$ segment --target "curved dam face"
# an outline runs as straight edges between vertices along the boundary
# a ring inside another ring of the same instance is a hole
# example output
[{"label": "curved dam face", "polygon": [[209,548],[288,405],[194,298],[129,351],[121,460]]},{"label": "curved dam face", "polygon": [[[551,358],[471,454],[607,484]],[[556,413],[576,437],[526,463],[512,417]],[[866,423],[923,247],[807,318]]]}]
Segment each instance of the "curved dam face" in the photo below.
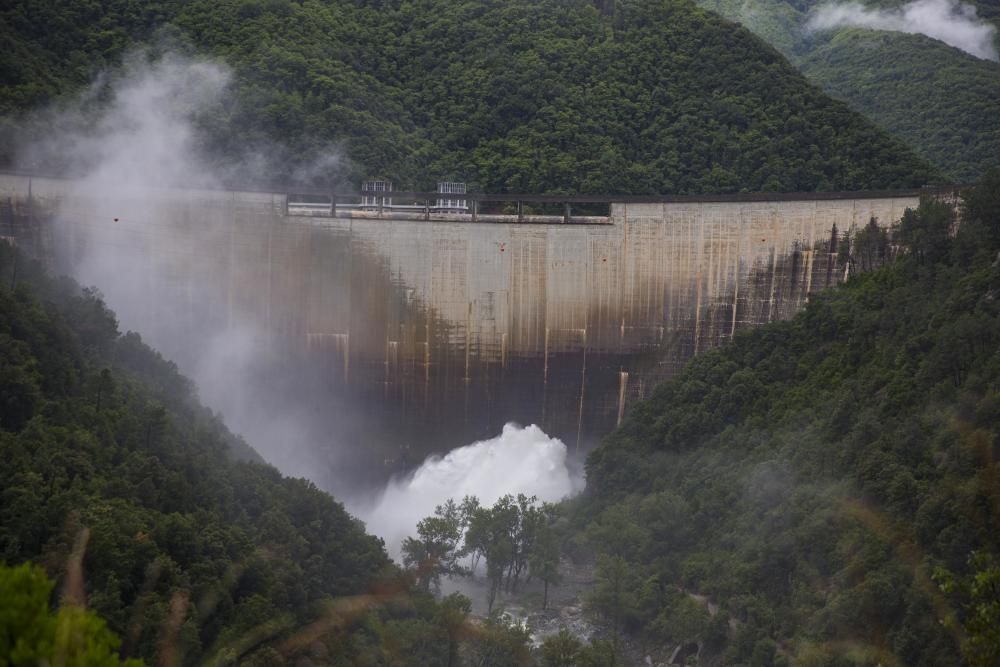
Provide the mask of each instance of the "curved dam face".
[{"label": "curved dam face", "polygon": [[419,462],[425,455],[497,433],[505,422],[536,423],[571,447],[585,448],[612,429],[629,407],[699,352],[722,344],[740,330],[793,315],[811,293],[843,280],[846,268],[837,258],[838,237],[874,218],[886,226],[918,203],[916,195],[787,201],[614,203],[606,224],[576,225],[289,217],[283,195],[177,190],[98,199],[64,182],[34,179],[29,203],[26,180],[8,176],[1,181],[0,231],[85,283],[96,285],[120,315],[123,329],[135,329],[197,381],[204,398],[280,468],[315,478],[382,473]]}]

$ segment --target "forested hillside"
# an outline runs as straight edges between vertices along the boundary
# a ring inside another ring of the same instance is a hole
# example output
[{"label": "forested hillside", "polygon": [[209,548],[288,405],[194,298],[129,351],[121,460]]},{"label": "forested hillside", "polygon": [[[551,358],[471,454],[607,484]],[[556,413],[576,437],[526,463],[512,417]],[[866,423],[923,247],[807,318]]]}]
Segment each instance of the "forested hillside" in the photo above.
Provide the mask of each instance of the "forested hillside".
[{"label": "forested hillside", "polygon": [[830,40],[813,49],[800,62],[803,72],[836,98],[845,100],[915,148],[932,162],[963,182],[972,182],[1000,161],[1000,64],[979,59],[924,36],[854,29],[836,31]]},{"label": "forested hillside", "polygon": [[[114,651],[155,664],[279,665],[307,656],[312,665],[379,664],[419,665],[446,664],[455,653],[469,607],[467,599],[453,595],[439,603],[417,589],[389,562],[380,539],[373,537],[332,498],[305,481],[286,478],[265,463],[195,399],[190,383],[132,332],[120,336],[115,319],[95,292],[82,290],[68,279],[53,280],[4,243],[0,247],[0,502],[0,664],[116,664]],[[525,636],[508,632],[507,625],[487,623],[462,645],[466,654],[526,652]],[[39,569],[40,565],[54,580],[53,602],[63,601],[56,614],[48,611],[53,586]]]},{"label": "forested hillside", "polygon": [[[267,153],[271,174],[242,173],[242,178],[279,180],[296,163],[340,153],[347,157],[346,178],[355,185],[365,177],[385,176],[406,187],[429,187],[438,179],[463,180],[482,190],[647,193],[834,190],[920,186],[940,175],[901,143],[811,85],[775,51],[747,31],[685,0],[629,0],[613,3],[512,0],[369,2],[361,0],[120,0],[97,4],[76,0],[54,3],[14,0],[0,10],[1,37],[12,46],[0,55],[0,107],[8,132],[22,137],[31,132],[12,130],[24,112],[83,86],[102,69],[115,67],[129,47],[147,42],[220,58],[236,70],[230,96],[200,120],[208,155],[219,165],[239,166],[247,155]],[[329,169],[317,176],[324,183],[344,169]]]},{"label": "forested hillside", "polygon": [[[818,0],[698,0],[698,4],[743,24],[783,52],[811,81],[836,98],[844,101],[902,140],[951,177],[967,183],[975,180],[996,164],[1000,153],[1000,63],[984,60],[922,35],[848,27],[819,31],[809,30],[808,19],[818,7],[828,3]],[[968,2],[977,8],[979,16],[997,23],[1000,7],[995,1]],[[893,0],[860,3],[870,8],[894,8],[906,3]]]},{"label": "forested hillside", "polygon": [[738,336],[730,345],[695,358],[679,377],[660,386],[588,459],[587,489],[579,511],[585,542],[598,551],[598,585],[592,602],[609,624],[654,644],[699,642],[702,664],[800,665],[1000,665],[1000,405],[1000,173],[996,170],[963,202],[961,223],[952,237],[953,211],[947,203],[928,201],[906,214],[891,240],[872,229],[855,239],[854,256],[884,257],[891,244],[902,244],[903,256],[896,262],[854,277],[838,289],[813,296],[800,316]]}]

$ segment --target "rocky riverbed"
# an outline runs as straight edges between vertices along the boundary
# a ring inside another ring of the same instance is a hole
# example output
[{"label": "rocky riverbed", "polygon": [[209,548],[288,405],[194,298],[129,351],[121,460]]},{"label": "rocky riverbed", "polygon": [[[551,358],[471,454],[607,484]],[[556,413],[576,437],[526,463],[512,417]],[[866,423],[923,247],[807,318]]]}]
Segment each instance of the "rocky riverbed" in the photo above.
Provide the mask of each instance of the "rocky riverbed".
[{"label": "rocky riverbed", "polygon": [[[577,563],[564,558],[560,565],[562,580],[559,586],[549,586],[547,604],[543,605],[545,599],[544,584],[536,579],[521,585],[516,593],[499,596],[494,606],[511,619],[526,626],[530,631],[533,644],[538,648],[548,637],[556,635],[564,629],[584,643],[589,643],[593,638],[611,640],[611,631],[586,611],[585,597],[595,584],[593,564]],[[642,646],[626,637],[622,637],[619,644],[624,665],[640,667],[671,664],[671,656],[676,660],[683,651],[676,651],[677,647],[657,646]],[[488,614],[487,603],[487,586],[483,578],[472,578],[442,582],[442,594],[459,591],[472,599],[474,615],[484,617]]]}]

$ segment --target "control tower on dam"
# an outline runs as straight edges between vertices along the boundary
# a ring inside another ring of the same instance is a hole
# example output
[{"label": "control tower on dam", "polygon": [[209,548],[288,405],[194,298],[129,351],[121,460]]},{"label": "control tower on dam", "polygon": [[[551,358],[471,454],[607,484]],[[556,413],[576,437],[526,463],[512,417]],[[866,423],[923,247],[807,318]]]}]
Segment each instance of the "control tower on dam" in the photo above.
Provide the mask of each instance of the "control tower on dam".
[{"label": "control tower on dam", "polygon": [[920,192],[743,196],[609,201],[607,217],[574,224],[446,217],[406,219],[291,214],[283,194],[170,190],[94,194],[79,184],[32,178],[30,199],[27,177],[4,176],[0,178],[0,231],[59,269],[100,288],[126,328],[135,330],[198,381],[204,399],[230,417],[242,409],[228,403],[258,401],[257,414],[293,405],[302,417],[322,421],[321,437],[370,437],[374,443],[358,443],[378,465],[393,466],[497,433],[504,422],[536,423],[572,448],[585,448],[615,427],[632,405],[696,354],[724,343],[740,330],[790,317],[804,306],[809,294],[843,280],[848,267],[838,249],[844,234],[874,219],[888,227],[918,203]]}]

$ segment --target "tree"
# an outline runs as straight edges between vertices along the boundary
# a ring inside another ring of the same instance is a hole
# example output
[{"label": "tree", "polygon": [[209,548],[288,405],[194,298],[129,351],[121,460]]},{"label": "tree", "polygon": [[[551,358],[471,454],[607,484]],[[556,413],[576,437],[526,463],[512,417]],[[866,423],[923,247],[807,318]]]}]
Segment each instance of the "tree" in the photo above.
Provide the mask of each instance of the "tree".
[{"label": "tree", "polygon": [[530,573],[542,579],[544,585],[543,592],[543,609],[547,608],[549,585],[556,586],[562,581],[559,566],[561,551],[559,537],[550,522],[546,521],[539,528],[538,537],[530,556]]},{"label": "tree", "polygon": [[110,369],[105,368],[100,371],[96,384],[96,410],[100,413],[102,406],[102,399],[106,394],[110,394],[114,388],[114,381]]},{"label": "tree", "polygon": [[460,555],[464,557],[467,556],[470,558],[470,574],[474,575],[483,552],[480,548],[469,548],[469,541],[468,532],[474,518],[481,509],[480,501],[474,496],[465,496],[460,506],[461,527],[463,532],[463,545]]},{"label": "tree", "polygon": [[[492,507],[484,508],[466,498],[462,505],[469,507],[467,525],[460,555],[472,557],[473,563],[484,557],[487,563],[488,605],[491,610],[499,591],[515,591],[523,574],[536,575],[531,564],[537,551],[539,537],[550,518],[551,510],[538,504],[537,498],[520,494],[516,497],[508,494],[500,498]],[[546,574],[551,582],[553,576],[551,566]],[[542,561],[536,561],[541,568]]]},{"label": "tree", "polygon": [[438,623],[444,628],[448,638],[448,650],[447,667],[453,667],[459,664],[459,641],[462,637],[468,616],[471,612],[471,601],[465,596],[459,593],[452,593],[441,600],[438,607],[437,616]]},{"label": "tree", "polygon": [[1000,564],[985,553],[975,553],[972,558],[974,568],[970,588],[970,609],[966,627],[969,639],[967,653],[972,664],[985,666],[1000,664]]},{"label": "tree", "polygon": [[954,218],[954,210],[948,203],[929,198],[923,198],[917,209],[906,209],[898,226],[899,239],[921,264],[932,264],[947,256],[950,246],[950,236]]},{"label": "tree", "polygon": [[517,494],[517,520],[512,540],[514,547],[513,559],[508,576],[508,591],[513,592],[517,588],[521,575],[528,568],[530,560],[535,551],[539,532],[546,522],[546,518],[542,508],[538,506],[536,496],[527,497],[523,494]]},{"label": "tree", "polygon": [[589,597],[589,604],[604,617],[613,632],[613,648],[617,654],[624,620],[635,608],[634,585],[634,573],[628,562],[620,556],[600,554],[597,561],[596,575],[597,581]]},{"label": "tree", "polygon": [[[934,578],[944,592],[961,596],[965,604],[963,628],[966,638],[962,649],[969,663],[975,667],[987,667],[1000,664],[1000,565],[997,558],[985,552],[974,552],[969,559],[971,573],[967,576],[957,576],[940,567],[935,571]],[[952,627],[958,622],[953,618],[947,621]]]},{"label": "tree", "polygon": [[887,261],[889,253],[889,240],[887,230],[879,225],[877,218],[872,217],[867,225],[855,233],[852,260],[857,262],[859,270],[863,272],[871,271],[881,266]]},{"label": "tree", "polygon": [[423,519],[417,525],[418,538],[409,537],[405,539],[402,545],[403,560],[406,567],[415,570],[419,587],[427,592],[433,586],[437,591],[442,576],[450,576],[462,574],[466,571],[459,563],[459,546],[462,538],[461,519],[459,508],[450,498],[445,504],[436,508],[434,516]]},{"label": "tree", "polygon": [[563,627],[557,635],[551,636],[545,639],[542,645],[542,667],[576,667],[579,663],[579,655],[583,647],[582,642]]},{"label": "tree", "polygon": [[35,412],[43,394],[39,386],[41,379],[37,362],[31,355],[27,345],[0,332],[0,429],[18,431],[24,426]]},{"label": "tree", "polygon": [[470,644],[469,651],[470,664],[480,667],[527,667],[533,663],[530,646],[530,633],[525,626],[495,612],[491,613],[481,624],[480,631]]},{"label": "tree", "polygon": [[153,403],[149,406],[146,418],[146,426],[145,441],[147,449],[151,448],[154,441],[162,436],[167,430],[169,423],[169,416],[165,408],[161,405]]},{"label": "tree", "polygon": [[962,193],[960,233],[955,245],[956,254],[955,261],[964,264],[982,249],[995,248],[1000,244],[1000,168],[993,168],[986,173],[975,187]]},{"label": "tree", "polygon": [[54,585],[39,567],[28,563],[15,567],[0,566],[0,634],[0,664],[13,666],[60,665],[68,667],[140,667],[143,661],[133,659],[122,661],[117,652],[120,640],[95,613],[67,603],[52,614],[48,602]]},{"label": "tree", "polygon": [[488,607],[491,611],[497,595],[504,587],[505,576],[509,579],[514,565],[517,546],[515,542],[520,521],[518,505],[511,495],[502,496],[491,508],[478,508],[471,517],[465,539],[464,554],[478,555],[486,559],[488,587]]}]

